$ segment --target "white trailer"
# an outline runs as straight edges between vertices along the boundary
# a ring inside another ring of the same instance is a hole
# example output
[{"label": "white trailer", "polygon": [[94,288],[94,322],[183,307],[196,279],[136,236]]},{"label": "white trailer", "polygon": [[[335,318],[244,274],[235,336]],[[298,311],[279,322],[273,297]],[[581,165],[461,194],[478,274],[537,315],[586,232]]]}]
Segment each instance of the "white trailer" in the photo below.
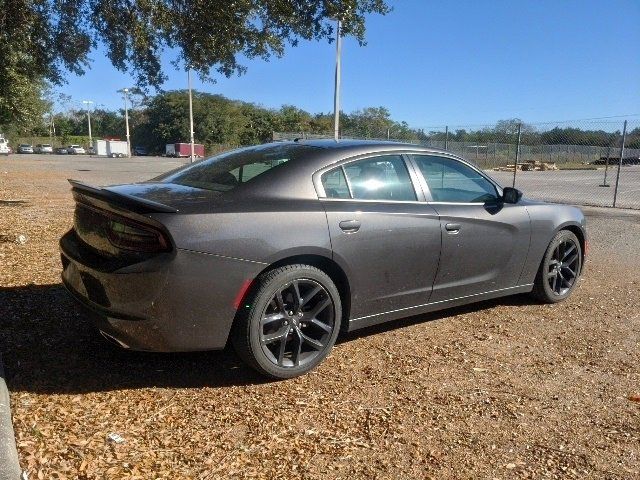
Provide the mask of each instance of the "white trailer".
[{"label": "white trailer", "polygon": [[128,146],[126,141],[114,140],[94,140],[94,148],[97,156],[107,156],[112,158],[119,157],[123,157],[128,156]]},{"label": "white trailer", "polygon": [[107,141],[105,140],[94,140],[94,144],[93,147],[95,155],[102,156],[106,156],[107,154]]},{"label": "white trailer", "polygon": [[4,134],[0,133],[0,155],[3,155],[8,156],[9,154],[9,149],[8,140],[4,138]]}]

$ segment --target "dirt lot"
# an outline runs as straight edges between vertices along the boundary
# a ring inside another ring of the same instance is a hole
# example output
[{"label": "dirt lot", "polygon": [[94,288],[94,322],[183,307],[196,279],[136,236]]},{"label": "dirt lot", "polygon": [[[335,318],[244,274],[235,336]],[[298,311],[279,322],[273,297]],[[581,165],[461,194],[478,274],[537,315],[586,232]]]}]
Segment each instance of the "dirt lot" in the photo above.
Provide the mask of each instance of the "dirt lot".
[{"label": "dirt lot", "polygon": [[[72,205],[65,177],[79,177],[99,183],[144,178],[144,166],[127,163],[80,168],[78,163],[1,159],[0,164],[0,347],[7,372],[21,463],[33,478],[197,478],[490,478],[640,478],[640,404],[631,399],[640,392],[640,217],[638,213],[598,209],[588,209],[591,245],[587,271],[573,297],[562,305],[537,305],[524,295],[395,322],[341,338],[329,359],[308,376],[285,382],[267,382],[243,366],[232,351],[166,355],[131,353],[104,343],[85,320],[77,315],[59,282],[60,262],[56,242],[72,222]],[[105,439],[112,432],[125,438],[120,445]],[[14,242],[17,235],[27,235],[25,244]]]}]

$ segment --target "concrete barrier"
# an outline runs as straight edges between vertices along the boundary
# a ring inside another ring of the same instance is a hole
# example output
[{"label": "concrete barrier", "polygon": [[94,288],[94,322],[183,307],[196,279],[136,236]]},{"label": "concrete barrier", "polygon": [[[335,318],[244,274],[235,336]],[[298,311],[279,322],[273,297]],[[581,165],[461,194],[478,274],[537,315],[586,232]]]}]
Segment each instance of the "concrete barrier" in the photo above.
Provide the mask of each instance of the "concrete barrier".
[{"label": "concrete barrier", "polygon": [[0,480],[20,480],[22,472],[19,463],[10,409],[9,394],[5,380],[5,376],[2,363],[2,359],[0,355]]}]

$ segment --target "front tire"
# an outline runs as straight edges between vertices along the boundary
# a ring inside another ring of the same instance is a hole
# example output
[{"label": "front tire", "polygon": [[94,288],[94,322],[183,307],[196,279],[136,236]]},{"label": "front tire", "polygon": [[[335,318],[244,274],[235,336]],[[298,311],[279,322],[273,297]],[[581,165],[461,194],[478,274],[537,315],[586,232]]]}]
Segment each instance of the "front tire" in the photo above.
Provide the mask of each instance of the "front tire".
[{"label": "front tire", "polygon": [[580,242],[573,232],[566,230],[562,230],[556,234],[550,243],[541,262],[532,293],[534,297],[544,303],[556,303],[564,300],[569,297],[576,285],[582,268],[582,251]]},{"label": "front tire", "polygon": [[324,360],[332,349],[340,329],[342,307],[339,293],[334,283],[326,273],[310,265],[296,264],[281,267],[267,272],[258,277],[250,293],[241,306],[234,324],[231,340],[236,351],[243,361],[263,375],[278,379],[288,379],[307,373]]}]

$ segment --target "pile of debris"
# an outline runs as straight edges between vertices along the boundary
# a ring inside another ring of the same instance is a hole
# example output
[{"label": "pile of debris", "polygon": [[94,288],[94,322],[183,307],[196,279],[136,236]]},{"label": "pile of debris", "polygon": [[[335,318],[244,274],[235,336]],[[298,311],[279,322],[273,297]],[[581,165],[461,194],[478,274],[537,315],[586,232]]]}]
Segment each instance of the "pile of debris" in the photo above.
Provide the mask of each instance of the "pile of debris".
[{"label": "pile of debris", "polygon": [[513,172],[515,168],[522,171],[544,171],[559,170],[555,162],[545,162],[530,160],[522,163],[514,164],[509,164],[503,167],[497,167],[493,169],[496,171],[509,171]]}]

